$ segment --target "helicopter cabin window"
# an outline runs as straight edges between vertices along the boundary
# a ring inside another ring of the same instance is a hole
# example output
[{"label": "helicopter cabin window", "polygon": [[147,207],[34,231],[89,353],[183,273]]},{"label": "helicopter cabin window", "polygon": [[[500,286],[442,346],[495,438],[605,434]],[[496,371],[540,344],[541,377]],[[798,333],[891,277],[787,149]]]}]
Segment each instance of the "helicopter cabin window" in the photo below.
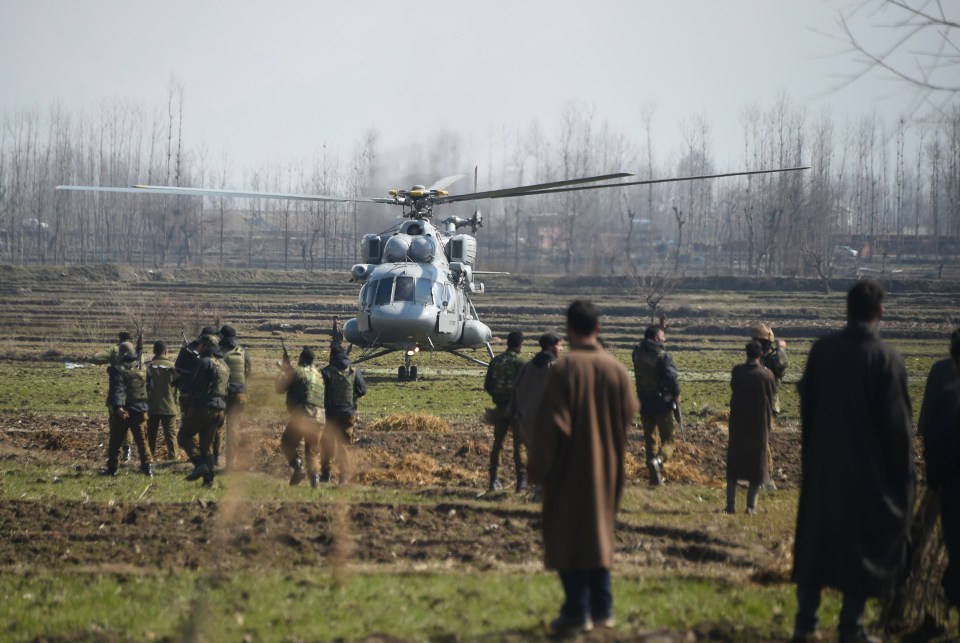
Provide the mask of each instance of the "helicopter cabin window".
[{"label": "helicopter cabin window", "polygon": [[403,276],[398,276],[396,279],[396,286],[394,296],[394,301],[398,302],[403,301],[413,301],[414,299],[415,281],[413,277]]},{"label": "helicopter cabin window", "polygon": [[429,278],[417,278],[416,285],[416,294],[415,298],[416,302],[424,304],[432,304],[432,282]]},{"label": "helicopter cabin window", "polygon": [[391,296],[393,288],[393,278],[385,278],[377,281],[376,305],[389,305],[391,301]]}]

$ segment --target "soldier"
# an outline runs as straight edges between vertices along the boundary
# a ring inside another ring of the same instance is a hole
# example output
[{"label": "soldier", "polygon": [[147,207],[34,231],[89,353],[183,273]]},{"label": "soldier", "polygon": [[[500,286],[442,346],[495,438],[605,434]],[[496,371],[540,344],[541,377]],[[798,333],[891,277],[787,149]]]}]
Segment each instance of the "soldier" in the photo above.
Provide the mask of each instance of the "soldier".
[{"label": "soldier", "polygon": [[178,444],[187,454],[195,468],[185,477],[189,482],[202,478],[204,486],[212,486],[214,477],[215,465],[212,453],[212,444],[216,433],[224,423],[225,411],[225,401],[229,379],[229,369],[223,361],[218,346],[218,340],[215,335],[205,334],[199,340],[196,348],[199,359],[196,368],[189,378],[188,392],[191,404],[178,435]]},{"label": "soldier", "polygon": [[[119,331],[118,336],[118,343],[100,351],[91,356],[91,361],[97,364],[106,364],[108,367],[119,363],[119,348],[122,343],[127,342],[132,342],[132,335],[126,331]],[[131,457],[131,444],[128,435],[124,435],[122,447],[122,460],[127,463]],[[108,411],[111,421],[113,421],[112,414],[115,412],[108,402]]]},{"label": "soldier", "polygon": [[[521,434],[529,456],[531,450],[531,444],[536,414],[540,406],[549,370],[556,362],[563,349],[563,341],[557,333],[548,332],[539,337],[540,352],[522,367],[517,377],[509,414],[514,417],[519,426]],[[534,497],[534,501],[540,501],[542,493],[542,486],[538,480],[536,485]]]},{"label": "soldier", "polygon": [[351,474],[350,458],[346,447],[350,442],[356,414],[356,400],[366,394],[366,384],[360,370],[354,368],[342,346],[338,328],[335,321],[330,353],[329,364],[321,370],[324,388],[325,425],[322,432],[320,451],[321,463],[320,482],[330,482],[330,461],[335,453],[340,471],[339,479],[341,483],[348,482]]},{"label": "soldier", "polygon": [[839,619],[839,641],[878,641],[864,630],[863,613],[867,597],[891,595],[900,584],[907,561],[910,521],[914,504],[916,476],[912,437],[912,418],[904,360],[897,351],[882,341],[876,331],[883,313],[883,289],[876,281],[858,281],[847,294],[847,324],[843,329],[816,341],[811,350],[798,389],[800,395],[802,480],[797,515],[792,579],[798,586],[794,641],[819,640],[817,615],[822,587],[833,587],[844,595]]},{"label": "soldier", "polygon": [[[240,431],[246,400],[245,384],[251,370],[251,363],[247,350],[238,345],[236,331],[232,326],[224,325],[219,332],[221,353],[230,373],[230,377],[226,402],[225,441],[226,466],[228,470],[235,466],[238,452]],[[219,461],[224,431],[219,431],[213,446],[214,458]]]},{"label": "soldier", "polygon": [[747,480],[749,484],[747,496],[747,514],[756,514],[756,503],[761,483],[768,477],[768,458],[766,453],[768,446],[768,434],[772,424],[775,391],[774,374],[760,363],[763,349],[759,341],[751,341],[746,346],[746,363],[735,366],[731,375],[732,395],[730,405],[729,436],[727,458],[727,497],[726,512],[731,514],[735,512],[737,485],[739,480]]},{"label": "soldier", "polygon": [[176,434],[173,429],[174,419],[180,413],[178,392],[174,381],[177,376],[173,361],[168,358],[165,343],[157,340],[153,345],[154,357],[146,364],[149,416],[147,423],[147,437],[151,452],[155,454],[159,430],[162,425],[168,460],[177,460]]},{"label": "soldier", "polygon": [[640,404],[640,412],[650,484],[657,487],[664,482],[663,467],[672,454],[675,425],[674,412],[681,401],[678,371],[671,357],[664,349],[665,335],[662,326],[650,326],[645,331],[643,341],[633,349],[632,358],[636,380],[636,389]]},{"label": "soldier", "polygon": [[[775,382],[774,415],[778,416],[781,411],[779,392],[788,364],[785,341],[775,339],[772,329],[764,323],[755,323],[750,328],[751,339],[760,342],[763,352],[759,362],[773,373]],[[768,459],[767,476],[763,482],[763,488],[772,491],[777,489],[772,477],[773,471],[772,451],[768,444],[766,449]]]},{"label": "soldier", "polygon": [[491,360],[485,378],[484,389],[491,397],[495,405],[493,413],[494,425],[494,441],[490,458],[488,491],[503,489],[497,475],[504,440],[508,431],[512,431],[516,480],[516,491],[520,492],[526,489],[526,478],[523,440],[520,435],[519,426],[509,412],[509,408],[517,376],[525,361],[520,354],[524,335],[518,331],[512,331],[507,338],[507,350]]},{"label": "soldier", "polygon": [[[947,357],[936,362],[932,365],[927,378],[917,424],[917,432],[921,437],[925,436],[927,428],[933,415],[933,407],[940,393],[947,387],[958,380],[958,374],[954,366],[954,361],[952,357]],[[954,346],[960,341],[960,328],[953,330],[950,336],[950,346],[952,351]]]},{"label": "soldier", "polygon": [[[297,368],[291,366],[289,359],[285,354],[276,384],[276,392],[286,394],[286,404],[289,414],[288,423],[281,437],[281,448],[293,472],[289,481],[290,485],[297,485],[309,474],[311,487],[319,487],[319,459],[322,413],[322,406],[324,401],[323,378],[313,365],[315,357],[314,351],[306,346],[299,355]],[[304,441],[304,455],[307,471],[305,476],[303,462],[298,455],[299,442]]]},{"label": "soldier", "polygon": [[100,475],[111,476],[116,475],[122,443],[128,432],[132,432],[140,459],[140,471],[146,475],[153,477],[152,454],[146,442],[144,433],[148,408],[145,370],[136,357],[134,346],[128,342],[122,342],[118,348],[118,363],[108,367],[108,377],[109,381],[107,403],[111,410],[109,424],[110,432],[106,467],[100,470]]},{"label": "soldier", "polygon": [[542,525],[545,567],[558,571],[566,597],[558,618],[551,623],[554,634],[563,635],[589,631],[594,627],[613,628],[614,620],[610,573],[614,557],[616,514],[623,492],[626,432],[638,408],[628,372],[620,362],[600,347],[597,337],[600,329],[598,311],[589,301],[575,301],[568,307],[566,324],[571,350],[549,370],[543,397],[550,402],[541,406],[535,424],[530,461],[531,477],[543,483]]}]

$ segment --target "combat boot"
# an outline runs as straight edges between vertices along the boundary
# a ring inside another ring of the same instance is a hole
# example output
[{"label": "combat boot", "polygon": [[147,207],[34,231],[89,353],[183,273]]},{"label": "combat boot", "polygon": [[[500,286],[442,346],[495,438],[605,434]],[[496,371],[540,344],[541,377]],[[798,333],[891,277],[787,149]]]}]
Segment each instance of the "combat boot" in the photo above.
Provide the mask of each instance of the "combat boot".
[{"label": "combat boot", "polygon": [[649,475],[648,481],[651,486],[661,486],[664,482],[662,460],[658,457],[654,457],[647,461],[647,464]]},{"label": "combat boot", "polygon": [[213,469],[208,466],[204,465],[205,470],[203,473],[203,478],[202,487],[213,487],[214,475],[215,475]]},{"label": "combat boot", "polygon": [[105,467],[98,470],[98,475],[101,476],[113,477],[117,475],[117,469],[110,467]]},{"label": "combat boot", "polygon": [[319,482],[325,483],[329,483],[331,480],[331,473],[329,468],[324,468],[319,475]]},{"label": "combat boot", "polygon": [[526,491],[528,487],[525,474],[521,472],[517,474],[515,489],[516,493],[521,493]]},{"label": "combat boot", "polygon": [[148,463],[146,464],[142,464],[139,471],[148,477],[153,478],[154,476],[154,469],[152,464]]},{"label": "combat boot", "polygon": [[290,463],[293,470],[289,483],[292,487],[299,484],[307,477],[302,468],[302,460],[297,459]]},{"label": "combat boot", "polygon": [[319,474],[312,474],[310,477],[310,486],[313,488],[318,488],[320,484],[321,479]]},{"label": "combat boot", "polygon": [[494,476],[490,479],[488,487],[488,491],[497,491],[502,490],[503,486],[502,484],[496,476]]},{"label": "combat boot", "polygon": [[208,475],[213,475],[209,468],[206,464],[198,464],[185,478],[186,481],[194,481],[203,477],[205,480]]}]

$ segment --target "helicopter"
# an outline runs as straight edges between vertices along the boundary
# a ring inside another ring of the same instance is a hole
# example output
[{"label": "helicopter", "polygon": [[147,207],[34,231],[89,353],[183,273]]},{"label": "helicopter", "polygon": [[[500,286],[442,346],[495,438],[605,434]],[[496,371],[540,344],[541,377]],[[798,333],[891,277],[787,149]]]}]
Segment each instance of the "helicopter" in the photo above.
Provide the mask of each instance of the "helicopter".
[{"label": "helicopter", "polygon": [[[806,166],[671,178],[623,181],[637,174],[621,172],[477,192],[475,171],[473,192],[452,196],[447,188],[465,175],[446,176],[429,186],[415,185],[407,189],[391,189],[386,197],[358,198],[287,193],[146,185],[139,184],[128,187],[57,185],[56,190],[65,190],[149,194],[283,199],[313,201],[378,203],[402,206],[402,222],[381,233],[363,235],[361,242],[361,261],[350,269],[351,280],[360,284],[356,317],[346,321],[341,330],[349,345],[364,352],[353,361],[357,363],[401,351],[405,360],[398,368],[397,381],[418,381],[420,372],[412,360],[421,350],[444,351],[471,362],[486,366],[488,362],[462,352],[468,349],[484,349],[492,360],[492,330],[480,320],[471,296],[485,293],[484,284],[475,277],[496,273],[475,270],[478,230],[483,224],[479,207],[470,218],[450,216],[442,220],[439,227],[432,222],[434,207],[458,202],[661,183],[805,170]],[[469,227],[470,234],[458,230]]]}]

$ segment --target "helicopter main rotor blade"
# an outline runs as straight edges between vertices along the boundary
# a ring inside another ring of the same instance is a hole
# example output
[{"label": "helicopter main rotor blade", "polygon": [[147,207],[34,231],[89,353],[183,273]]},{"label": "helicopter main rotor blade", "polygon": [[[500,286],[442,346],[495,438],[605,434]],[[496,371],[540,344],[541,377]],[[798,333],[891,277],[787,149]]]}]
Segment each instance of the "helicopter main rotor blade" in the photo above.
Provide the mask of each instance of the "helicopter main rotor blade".
[{"label": "helicopter main rotor blade", "polygon": [[643,180],[590,186],[573,187],[546,189],[526,193],[529,194],[546,194],[588,190],[616,187],[634,186],[707,179],[765,174],[809,170],[812,166],[800,166],[796,167],[771,169],[727,173],[660,179]]},{"label": "helicopter main rotor blade", "polygon": [[460,174],[456,175],[452,175],[441,179],[437,181],[426,189],[430,190],[442,190],[463,178],[466,175]]},{"label": "helicopter main rotor blade", "polygon": [[[635,173],[622,172],[612,174],[564,180],[546,183],[465,194],[450,196],[438,197],[434,202],[439,203],[450,203],[469,200],[492,198],[500,198],[510,196],[517,196],[530,193],[541,193],[552,188],[622,178],[636,175]],[[609,187],[622,184],[610,184]]]},{"label": "helicopter main rotor blade", "polygon": [[342,202],[382,202],[393,203],[392,199],[377,200],[379,199],[338,197],[323,195],[317,195],[286,193],[198,188],[167,186],[135,185],[131,187],[110,187],[90,186],[58,185],[54,189],[61,190],[105,192],[135,194],[177,195],[184,196],[201,196],[278,199],[307,201]]}]

